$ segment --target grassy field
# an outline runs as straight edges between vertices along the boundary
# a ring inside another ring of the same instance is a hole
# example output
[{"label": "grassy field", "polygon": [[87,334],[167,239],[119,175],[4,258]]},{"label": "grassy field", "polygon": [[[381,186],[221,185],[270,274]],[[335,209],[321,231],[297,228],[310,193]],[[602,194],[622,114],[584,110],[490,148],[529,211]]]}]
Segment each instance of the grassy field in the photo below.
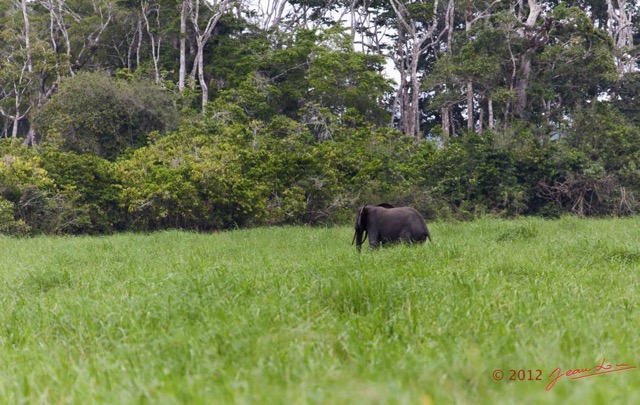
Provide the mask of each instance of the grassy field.
[{"label": "grassy field", "polygon": [[[395,246],[358,255],[350,244],[350,228],[268,228],[209,234],[166,232],[148,235],[126,234],[104,237],[40,237],[29,239],[0,238],[0,404],[217,404],[448,404],[578,403],[587,404],[640,403],[640,368],[622,370],[640,364],[640,218],[593,220],[566,218],[559,220],[524,219],[513,221],[485,219],[467,223],[430,223],[434,243],[420,246]],[[553,379],[571,369],[583,369],[582,373],[560,377],[550,390],[545,389]],[[572,378],[605,371],[609,373],[577,379]]]}]

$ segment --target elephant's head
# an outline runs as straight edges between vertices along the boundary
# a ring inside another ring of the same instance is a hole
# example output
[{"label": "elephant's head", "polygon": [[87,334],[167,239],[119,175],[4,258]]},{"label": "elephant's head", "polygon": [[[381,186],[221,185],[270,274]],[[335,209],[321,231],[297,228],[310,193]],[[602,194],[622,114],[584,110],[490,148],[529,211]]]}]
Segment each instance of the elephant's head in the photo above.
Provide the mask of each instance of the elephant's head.
[{"label": "elephant's head", "polygon": [[363,244],[367,237],[367,209],[368,205],[363,205],[358,211],[356,217],[355,226],[355,230],[354,235],[352,239],[352,246],[355,240],[357,250],[360,251]]}]

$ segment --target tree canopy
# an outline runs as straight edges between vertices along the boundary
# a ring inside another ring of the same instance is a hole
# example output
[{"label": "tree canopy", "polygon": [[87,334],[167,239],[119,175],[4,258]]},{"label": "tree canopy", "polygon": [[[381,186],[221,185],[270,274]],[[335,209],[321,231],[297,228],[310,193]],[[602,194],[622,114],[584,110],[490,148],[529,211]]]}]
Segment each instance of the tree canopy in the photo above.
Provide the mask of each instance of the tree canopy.
[{"label": "tree canopy", "polygon": [[17,233],[50,232],[103,232],[124,229],[158,229],[172,227],[212,229],[247,225],[343,221],[358,203],[384,201],[417,205],[428,215],[465,218],[484,213],[503,215],[534,214],[622,215],[637,212],[640,177],[637,146],[640,127],[640,6],[629,0],[567,1],[520,0],[507,3],[478,0],[303,1],[183,0],[0,0],[0,115],[3,158],[0,162],[0,231]]}]

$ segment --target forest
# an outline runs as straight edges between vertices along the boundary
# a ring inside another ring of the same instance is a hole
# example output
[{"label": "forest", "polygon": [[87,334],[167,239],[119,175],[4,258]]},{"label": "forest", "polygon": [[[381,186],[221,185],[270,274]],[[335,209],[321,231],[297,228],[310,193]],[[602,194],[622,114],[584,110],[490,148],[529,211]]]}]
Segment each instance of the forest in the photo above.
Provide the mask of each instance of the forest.
[{"label": "forest", "polygon": [[255,226],[344,223],[351,220],[358,204],[383,202],[413,206],[429,219],[465,220],[483,216],[626,216],[640,211],[640,6],[635,0],[206,0],[0,0],[0,233],[12,235],[55,234],[86,234],[173,229],[205,231]]}]

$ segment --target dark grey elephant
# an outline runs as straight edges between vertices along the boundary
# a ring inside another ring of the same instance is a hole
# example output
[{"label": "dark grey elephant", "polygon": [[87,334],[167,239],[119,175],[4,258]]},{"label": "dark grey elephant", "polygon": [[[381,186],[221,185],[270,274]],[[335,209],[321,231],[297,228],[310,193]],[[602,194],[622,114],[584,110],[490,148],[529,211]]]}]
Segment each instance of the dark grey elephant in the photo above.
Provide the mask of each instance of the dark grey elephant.
[{"label": "dark grey elephant", "polygon": [[369,205],[365,205],[358,210],[355,223],[355,232],[352,241],[352,245],[355,240],[357,250],[360,251],[363,243],[366,239],[368,234],[370,247],[374,248],[379,246],[380,243],[394,243],[398,242],[417,243],[422,243],[431,238],[428,228],[422,215],[414,209],[409,207],[395,207],[389,204],[384,203],[376,206]]}]

